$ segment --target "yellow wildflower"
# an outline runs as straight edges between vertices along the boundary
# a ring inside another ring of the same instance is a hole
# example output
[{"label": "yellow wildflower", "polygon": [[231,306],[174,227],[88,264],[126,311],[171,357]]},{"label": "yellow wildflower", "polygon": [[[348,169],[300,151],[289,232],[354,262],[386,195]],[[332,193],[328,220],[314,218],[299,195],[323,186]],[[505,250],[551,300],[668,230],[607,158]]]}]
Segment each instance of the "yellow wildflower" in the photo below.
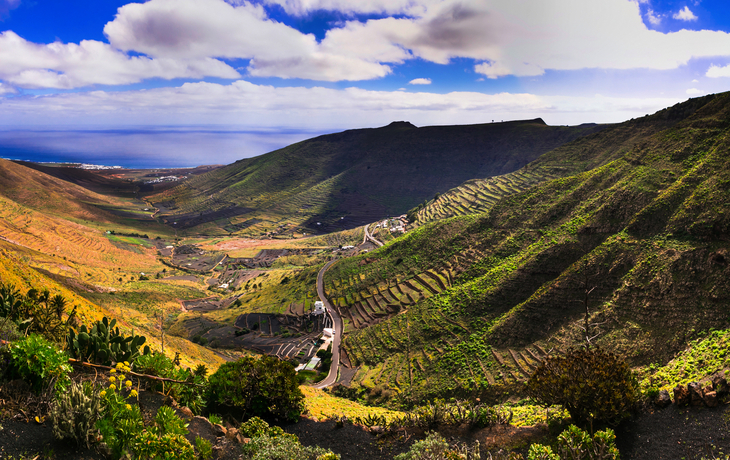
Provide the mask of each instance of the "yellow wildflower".
[{"label": "yellow wildflower", "polygon": [[116,390],[116,386],[113,384],[109,386],[109,389],[113,391]]},{"label": "yellow wildflower", "polygon": [[131,410],[131,406],[130,404],[126,404],[125,407],[127,410]]},{"label": "yellow wildflower", "polygon": [[130,397],[136,397],[138,396],[138,392],[136,390],[132,389],[130,393]]},{"label": "yellow wildflower", "polygon": [[130,388],[132,386],[132,382],[129,380],[128,380],[125,382],[125,386],[128,388]]},{"label": "yellow wildflower", "polygon": [[118,371],[115,369],[111,369],[110,372],[112,374],[116,373]]},{"label": "yellow wildflower", "polygon": [[104,390],[100,392],[100,396],[103,397],[106,395],[106,391]]},{"label": "yellow wildflower", "polygon": [[116,380],[117,379],[113,376],[110,376],[109,379],[110,382],[114,383]]}]

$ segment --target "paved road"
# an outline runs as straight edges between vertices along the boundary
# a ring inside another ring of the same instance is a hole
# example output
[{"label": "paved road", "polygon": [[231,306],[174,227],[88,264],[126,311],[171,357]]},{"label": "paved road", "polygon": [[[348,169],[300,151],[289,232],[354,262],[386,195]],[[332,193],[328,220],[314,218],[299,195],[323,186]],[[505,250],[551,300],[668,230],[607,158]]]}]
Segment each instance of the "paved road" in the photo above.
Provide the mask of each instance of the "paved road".
[{"label": "paved road", "polygon": [[368,230],[369,228],[369,224],[365,225],[365,232],[363,244],[365,240],[369,240],[378,246],[383,246],[384,244],[376,239],[370,234]]},{"label": "paved road", "polygon": [[338,313],[331,305],[324,293],[323,280],[324,273],[337,261],[333,260],[325,264],[318,274],[317,281],[317,290],[319,298],[324,304],[332,320],[335,331],[335,335],[332,344],[332,362],[328,376],[313,387],[321,389],[334,384],[338,377],[340,361],[340,346],[343,329],[342,319]]}]

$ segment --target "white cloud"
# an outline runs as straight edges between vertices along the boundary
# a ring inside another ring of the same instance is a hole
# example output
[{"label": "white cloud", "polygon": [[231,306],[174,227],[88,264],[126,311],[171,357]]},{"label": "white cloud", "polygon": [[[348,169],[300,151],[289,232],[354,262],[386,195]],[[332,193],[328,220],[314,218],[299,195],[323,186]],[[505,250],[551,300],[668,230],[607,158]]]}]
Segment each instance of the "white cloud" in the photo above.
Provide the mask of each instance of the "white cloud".
[{"label": "white cloud", "polygon": [[699,18],[687,7],[689,6],[685,6],[684,8],[680,10],[672,16],[675,19],[685,21],[695,21]]},{"label": "white cloud", "polygon": [[402,60],[405,55],[402,50],[388,56],[370,50],[372,45],[358,44],[357,48],[371,51],[354,51],[350,49],[321,46],[312,34],[304,34],[284,24],[268,19],[262,7],[243,2],[232,5],[221,0],[151,0],[143,4],[133,3],[121,7],[115,19],[104,27],[104,31],[112,45],[122,50],[139,52],[158,58],[184,59],[221,58],[251,59],[248,70],[251,75],[263,77],[299,78],[326,81],[361,80],[384,77],[392,70],[381,61]]},{"label": "white cloud", "polygon": [[646,14],[647,18],[651,24],[655,26],[659,26],[661,24],[663,17],[663,15],[656,14],[650,7],[647,12]]},{"label": "white cloud", "polygon": [[366,44],[358,56],[364,59],[374,59],[378,54],[371,51],[369,43],[378,43],[379,54],[391,56],[389,62],[397,62],[396,58],[406,59],[410,56],[441,64],[448,64],[452,58],[470,58],[476,60],[475,71],[493,79],[507,75],[524,76],[540,75],[546,70],[573,70],[589,68],[620,69],[646,68],[661,70],[675,69],[694,58],[730,55],[730,34],[719,31],[697,31],[683,30],[666,34],[647,28],[643,21],[639,3],[622,0],[545,0],[530,2],[529,8],[522,2],[494,0],[444,0],[436,4],[424,5],[423,14],[413,17],[376,19],[362,23],[348,22],[347,27],[330,32],[322,43],[336,48],[343,43]]},{"label": "white cloud", "polygon": [[0,82],[0,95],[9,94],[13,94],[17,92],[14,88],[7,86]]},{"label": "white cloud", "polygon": [[150,78],[201,78],[205,76],[215,76],[223,78],[235,78],[240,75],[233,69],[222,62],[208,58],[189,59],[185,60],[156,59],[140,56],[131,57],[101,42],[86,39],[78,44],[65,44],[57,42],[46,45],[41,45],[29,42],[10,31],[0,33],[0,79],[15,86],[27,88],[52,88],[67,89],[96,84],[113,85],[134,83]]},{"label": "white cloud", "polygon": [[686,90],[686,94],[691,95],[689,96],[694,96],[702,94],[705,92],[696,88],[691,88]]},{"label": "white cloud", "polygon": [[723,66],[723,67],[712,64],[707,72],[705,76],[712,78],[726,77],[730,77],[730,65]]},{"label": "white cloud", "polygon": [[394,120],[408,120],[417,125],[481,123],[493,119],[528,119],[540,117],[553,124],[576,124],[586,122],[617,122],[656,111],[680,101],[676,99],[588,97],[547,97],[530,94],[458,92],[444,94],[396,91],[371,91],[352,87],[345,89],[265,86],[241,80],[227,85],[208,83],[186,83],[179,87],[117,92],[96,91],[43,96],[5,98],[0,106],[0,125],[68,125],[72,126],[93,124],[121,126],[159,124],[162,119],[166,125],[187,124],[227,124],[250,128],[280,126],[302,129],[330,130],[384,125]]},{"label": "white cloud", "polygon": [[697,83],[700,82],[696,79],[694,79],[690,82],[693,83]]},{"label": "white cloud", "polygon": [[411,85],[430,85],[432,82],[432,80],[428,78],[417,78],[412,80],[408,83]]}]

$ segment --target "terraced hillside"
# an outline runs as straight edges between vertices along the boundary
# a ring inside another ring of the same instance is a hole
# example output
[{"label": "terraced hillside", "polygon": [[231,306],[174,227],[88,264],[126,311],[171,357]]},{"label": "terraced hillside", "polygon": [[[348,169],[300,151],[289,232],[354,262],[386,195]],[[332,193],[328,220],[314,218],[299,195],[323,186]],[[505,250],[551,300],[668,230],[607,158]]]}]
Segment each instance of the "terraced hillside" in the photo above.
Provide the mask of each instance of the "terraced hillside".
[{"label": "terraced hillside", "polygon": [[418,203],[476,177],[489,177],[514,171],[552,149],[577,138],[601,130],[602,126],[552,127],[538,120],[463,126],[435,126],[418,128],[406,122],[396,122],[382,128],[353,130],[317,137],[255,158],[242,160],[187,181],[174,189],[154,195],[150,199],[160,207],[162,216],[182,232],[188,233],[261,235],[270,232],[285,234],[301,231],[321,233],[356,227],[390,215],[401,214]]},{"label": "terraced hillside", "polygon": [[523,191],[538,184],[561,177],[566,177],[595,167],[617,158],[640,142],[659,131],[670,127],[680,119],[692,112],[700,102],[692,101],[660,111],[649,119],[645,118],[607,127],[598,134],[588,135],[559,147],[545,154],[519,170],[501,175],[470,180],[410,210],[408,216],[412,226],[419,226],[431,221],[469,214],[486,212],[501,199]]},{"label": "terraced hillside", "polygon": [[[691,340],[711,328],[730,328],[727,312],[730,288],[730,93],[696,99],[582,139],[549,153],[541,162],[565,166],[567,174],[501,198],[481,214],[471,214],[428,223],[371,253],[337,262],[326,274],[327,293],[348,321],[349,332],[343,342],[349,361],[361,366],[354,381],[366,386],[386,385],[414,398],[485,390],[522,382],[546,354],[561,352],[585,341],[584,320],[588,311],[591,342],[620,353],[636,365],[668,362]],[[519,172],[527,174],[538,165],[531,164]]]}]

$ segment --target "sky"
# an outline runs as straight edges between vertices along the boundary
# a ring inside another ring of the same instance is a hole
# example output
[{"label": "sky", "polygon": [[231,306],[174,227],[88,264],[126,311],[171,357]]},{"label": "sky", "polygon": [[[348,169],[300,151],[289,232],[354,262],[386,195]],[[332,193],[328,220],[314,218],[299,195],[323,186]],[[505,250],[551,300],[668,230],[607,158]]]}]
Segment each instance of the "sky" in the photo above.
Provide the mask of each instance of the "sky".
[{"label": "sky", "polygon": [[0,156],[54,159],[155,167],[229,163],[321,134],[356,128],[384,126],[395,120],[406,120],[418,126],[483,123],[542,117],[548,124],[613,123],[648,114],[697,96],[730,89],[730,2],[723,0],[151,0],[139,4],[113,0],[0,0]]}]

